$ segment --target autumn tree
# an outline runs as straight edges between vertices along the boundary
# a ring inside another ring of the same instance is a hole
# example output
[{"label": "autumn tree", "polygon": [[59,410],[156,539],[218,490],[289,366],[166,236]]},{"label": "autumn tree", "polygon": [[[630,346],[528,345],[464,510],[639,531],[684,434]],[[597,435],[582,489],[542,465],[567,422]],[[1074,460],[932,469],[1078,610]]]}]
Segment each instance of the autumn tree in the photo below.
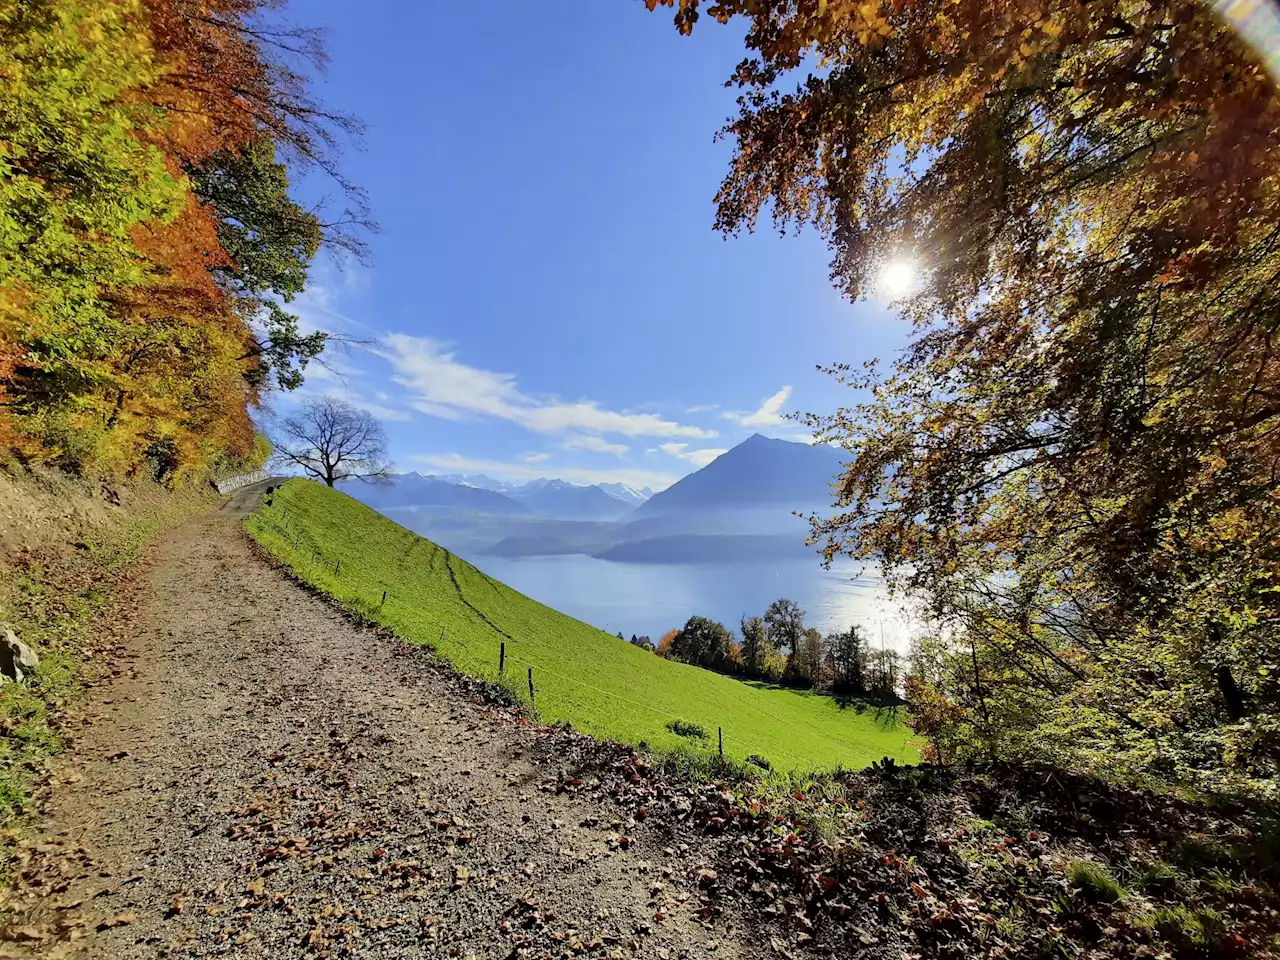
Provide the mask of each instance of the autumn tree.
[{"label": "autumn tree", "polygon": [[[891,584],[923,599],[955,666],[938,689],[982,732],[974,750],[1132,768],[1171,776],[1266,784],[1280,773],[1280,646],[1277,633],[1280,512],[1275,465],[1280,454],[1280,373],[1275,336],[1280,325],[1280,98],[1256,56],[1207,6],[1194,2],[1023,0],[1002,4],[837,0],[680,0],[676,24],[687,33],[703,11],[718,20],[745,19],[748,54],[730,80],[741,91],[738,114],[725,130],[737,149],[718,197],[717,227],[730,233],[752,228],[766,211],[780,228],[814,225],[830,244],[832,279],[852,299],[873,294],[888,264],[909,264],[917,279],[898,304],[915,337],[890,370],[834,365],[832,373],[870,399],[806,422],[820,439],[847,446],[856,456],[839,486],[838,513],[813,524],[828,559],[842,553],[879,562]],[[1003,700],[1007,723],[981,723]]]},{"label": "autumn tree", "polygon": [[742,663],[744,672],[749,676],[764,676],[765,666],[773,650],[763,617],[744,617],[740,621],[740,632],[742,639]]},{"label": "autumn tree", "polygon": [[867,652],[861,629],[858,625],[852,625],[843,631],[831,634],[825,640],[830,659],[833,678],[833,686],[836,690],[856,694],[864,692],[866,688]]},{"label": "autumn tree", "polygon": [[804,627],[804,611],[793,601],[786,598],[781,598],[770,604],[763,617],[769,640],[778,650],[790,653],[795,650],[803,633]]},{"label": "autumn tree", "polygon": [[[358,133],[358,124],[311,101],[304,68],[324,66],[317,35],[265,18],[271,3],[254,0],[32,0],[0,9],[0,393],[0,453],[77,470],[150,475],[171,483],[220,461],[251,455],[255,436],[249,412],[266,388],[293,389],[325,345],[325,334],[303,332],[285,305],[303,289],[311,261],[322,246],[361,254],[360,228],[371,227],[359,191],[342,179],[336,160],[339,136]],[[337,178],[349,203],[344,213],[304,209],[289,197],[289,174],[282,156],[295,168],[318,167]]]},{"label": "autumn tree", "polygon": [[825,657],[825,644],[821,631],[810,627],[802,630],[787,662],[785,678],[796,683],[816,687],[823,683],[823,664]]},{"label": "autumn tree", "polygon": [[722,624],[700,616],[693,616],[688,619],[683,627],[676,633],[671,643],[671,657],[680,661],[722,671],[731,666],[732,635]]},{"label": "autumn tree", "polygon": [[332,487],[339,481],[353,479],[368,482],[384,482],[388,476],[386,436],[378,420],[369,413],[332,397],[307,400],[300,413],[282,419],[273,441],[276,461],[286,465],[301,468],[306,474]]}]

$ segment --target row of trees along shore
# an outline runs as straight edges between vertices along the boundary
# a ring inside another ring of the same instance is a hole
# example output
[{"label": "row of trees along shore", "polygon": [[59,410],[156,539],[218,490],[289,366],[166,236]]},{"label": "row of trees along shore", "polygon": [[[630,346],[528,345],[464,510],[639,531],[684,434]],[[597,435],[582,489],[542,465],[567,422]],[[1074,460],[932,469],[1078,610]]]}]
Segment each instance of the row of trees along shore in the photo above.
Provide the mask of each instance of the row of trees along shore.
[{"label": "row of trees along shore", "polygon": [[881,700],[896,699],[900,678],[899,658],[895,650],[873,648],[857,625],[829,634],[804,624],[804,611],[793,601],[783,597],[769,605],[763,616],[742,616],[738,635],[720,623],[701,616],[690,617],[682,628],[666,633],[655,646],[648,637],[632,636],[630,642],[664,657],[735,676],[772,681],[807,688],[825,688],[834,693]]},{"label": "row of trees along shore", "polygon": [[[303,291],[314,258],[322,247],[360,258],[365,228],[372,228],[362,194],[342,177],[335,157],[341,141],[360,132],[358,122],[324,108],[309,96],[306,70],[324,67],[325,52],[316,33],[283,23],[268,0],[28,0],[0,5],[0,455],[98,475],[146,475],[171,483],[222,464],[263,459],[249,413],[268,389],[295,389],[325,346],[326,334],[304,331],[287,304]],[[330,182],[338,202],[306,208],[290,197],[290,171],[315,171]]]}]

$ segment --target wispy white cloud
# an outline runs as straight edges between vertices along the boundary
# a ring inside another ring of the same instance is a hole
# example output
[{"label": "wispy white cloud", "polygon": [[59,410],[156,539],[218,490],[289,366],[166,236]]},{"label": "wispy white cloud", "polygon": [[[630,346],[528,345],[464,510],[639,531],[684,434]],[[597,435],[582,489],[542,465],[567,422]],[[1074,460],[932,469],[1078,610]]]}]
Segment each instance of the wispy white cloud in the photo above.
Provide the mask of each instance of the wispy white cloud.
[{"label": "wispy white cloud", "polygon": [[782,409],[792,393],[792,387],[787,385],[763,401],[759,409],[753,412],[727,411],[721,415],[723,418],[737,423],[743,427],[749,428],[775,426],[785,422],[785,418],[782,414]]},{"label": "wispy white cloud", "polygon": [[728,451],[724,449],[715,449],[709,448],[689,450],[689,444],[681,442],[672,442],[658,445],[654,450],[660,450],[675,458],[689,462],[698,468],[705,466]]},{"label": "wispy white cloud", "polygon": [[521,460],[527,464],[535,464],[545,462],[551,459],[552,454],[544,452],[538,452],[522,455]]},{"label": "wispy white cloud", "polygon": [[395,380],[410,393],[410,406],[424,414],[455,420],[478,416],[510,421],[534,432],[553,435],[572,433],[592,435],[615,434],[626,436],[712,438],[717,432],[666,420],[656,414],[606,410],[590,399],[573,402],[535,398],[521,391],[514,375],[485,370],[459,361],[448,345],[432,339],[396,333],[385,337],[389,349],[381,354],[395,370]]},{"label": "wispy white cloud", "polygon": [[409,412],[380,404],[365,399],[359,395],[348,392],[344,394],[340,391],[330,391],[330,394],[344,400],[351,405],[364,410],[381,420],[390,421],[408,421],[412,419]]},{"label": "wispy white cloud", "polygon": [[340,269],[321,261],[313,270],[306,288],[291,302],[282,304],[284,310],[299,317],[299,328],[303,335],[319,331],[363,338],[372,336],[374,332],[368,325],[346,314],[339,308],[340,302],[366,290],[370,283],[368,270],[354,263]]},{"label": "wispy white cloud", "polygon": [[664,472],[624,467],[597,469],[586,467],[542,466],[546,462],[541,460],[536,463],[499,461],[467,457],[454,453],[416,455],[407,458],[412,462],[443,473],[482,473],[495,478],[512,481],[530,480],[550,476],[581,484],[620,483],[637,488],[648,486],[655,490],[665,489],[677,480],[679,476]]},{"label": "wispy white cloud", "polygon": [[612,443],[600,437],[588,435],[571,436],[562,443],[562,448],[569,451],[580,451],[612,454],[620,457],[629,451],[629,446],[619,443]]},{"label": "wispy white cloud", "polygon": [[712,412],[719,409],[721,405],[717,403],[704,404],[696,405],[685,408],[685,413],[690,414],[694,414]]}]

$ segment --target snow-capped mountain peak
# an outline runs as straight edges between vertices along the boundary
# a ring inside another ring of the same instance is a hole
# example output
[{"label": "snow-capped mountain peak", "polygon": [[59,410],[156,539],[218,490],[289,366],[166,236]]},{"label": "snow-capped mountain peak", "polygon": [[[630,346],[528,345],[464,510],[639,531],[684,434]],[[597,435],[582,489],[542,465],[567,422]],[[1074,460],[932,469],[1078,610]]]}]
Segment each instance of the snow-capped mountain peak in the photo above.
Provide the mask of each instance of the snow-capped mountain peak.
[{"label": "snow-capped mountain peak", "polygon": [[646,501],[652,496],[652,491],[647,487],[639,489],[620,483],[603,483],[596,485],[606,493],[628,504],[637,505]]}]

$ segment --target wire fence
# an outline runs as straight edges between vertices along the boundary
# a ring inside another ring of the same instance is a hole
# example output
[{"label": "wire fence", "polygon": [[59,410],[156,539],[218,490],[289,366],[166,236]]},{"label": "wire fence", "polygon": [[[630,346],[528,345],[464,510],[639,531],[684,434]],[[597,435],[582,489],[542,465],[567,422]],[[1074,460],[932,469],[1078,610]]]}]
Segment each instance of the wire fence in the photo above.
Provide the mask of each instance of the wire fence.
[{"label": "wire fence", "polygon": [[[524,659],[506,645],[519,643],[518,638],[503,634],[508,639],[499,642],[495,650],[497,666],[491,675],[482,675],[476,678],[489,681],[514,678],[518,671],[510,667],[522,667],[530,672],[531,699],[536,708],[535,678],[552,677],[564,683],[592,691],[609,699],[638,709],[666,720],[670,724],[687,722],[685,718],[575,677],[551,669],[545,663]],[[307,566],[303,577],[311,580],[317,566],[336,578],[341,576],[342,557],[328,555],[321,545],[313,541],[307,530],[289,525],[287,508],[282,507],[277,517],[274,511],[263,517],[267,523]],[[389,583],[377,579],[373,596],[369,599],[362,596],[339,598],[357,604],[363,613],[375,615],[397,601]],[[844,750],[852,746],[860,747],[868,756],[879,752],[884,748],[852,734],[835,737],[810,727],[805,732],[805,736],[822,740]],[[402,566],[412,558],[418,543],[424,543],[433,548],[427,556],[428,565],[434,568],[438,556],[445,550],[406,530],[410,543],[400,558]],[[742,697],[734,696],[732,700],[742,708],[784,727],[794,724]],[[743,748],[745,757],[765,748],[728,733],[721,724],[717,729],[718,736]],[[440,637],[434,644],[437,648],[447,640],[447,624],[433,623],[441,629]],[[460,602],[475,611],[461,594],[461,585],[455,582]],[[573,697],[557,690],[557,699],[573,703]],[[491,630],[499,631],[485,616],[480,618]],[[902,740],[899,750],[905,749],[911,738],[910,734]],[[273,506],[273,498],[263,495],[267,507]]]}]

